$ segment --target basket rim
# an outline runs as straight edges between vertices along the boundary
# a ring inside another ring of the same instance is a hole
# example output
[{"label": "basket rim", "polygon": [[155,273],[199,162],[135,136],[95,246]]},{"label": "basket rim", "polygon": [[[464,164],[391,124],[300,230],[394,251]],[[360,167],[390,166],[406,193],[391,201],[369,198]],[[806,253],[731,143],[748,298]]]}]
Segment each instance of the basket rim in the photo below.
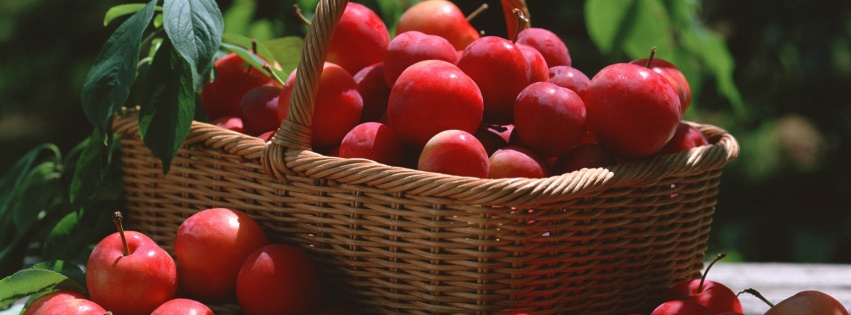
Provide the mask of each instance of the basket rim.
[{"label": "basket rim", "polygon": [[[520,206],[588,196],[612,187],[649,186],[665,178],[677,176],[687,176],[720,169],[728,163],[736,159],[739,153],[739,145],[735,138],[725,130],[712,125],[683,121],[701,130],[711,144],[667,155],[656,155],[640,160],[626,161],[612,167],[584,169],[544,178],[479,178],[444,174],[382,164],[368,159],[327,156],[308,149],[288,149],[273,145],[273,141],[264,142],[262,139],[194,120],[183,146],[199,145],[250,160],[259,160],[265,168],[271,165],[273,169],[265,169],[267,175],[274,179],[289,181],[297,177],[310,178],[316,184],[326,184],[330,180],[336,185],[355,185],[366,186],[390,192],[426,197],[443,198],[466,204]],[[138,120],[133,109],[117,115],[113,127],[116,133],[138,136]],[[267,161],[272,155],[282,158]],[[284,149],[279,152],[265,152],[274,149]]]}]

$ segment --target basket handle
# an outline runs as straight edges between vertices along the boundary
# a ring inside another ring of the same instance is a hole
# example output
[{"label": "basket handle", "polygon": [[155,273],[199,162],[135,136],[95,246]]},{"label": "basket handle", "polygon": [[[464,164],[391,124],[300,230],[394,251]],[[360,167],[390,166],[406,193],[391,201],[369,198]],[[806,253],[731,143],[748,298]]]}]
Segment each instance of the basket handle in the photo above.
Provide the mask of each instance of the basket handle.
[{"label": "basket handle", "polygon": [[[267,173],[275,177],[281,170],[288,172],[283,156],[287,149],[302,150],[311,150],[312,123],[315,95],[333,33],[346,7],[348,0],[319,0],[312,21],[305,38],[300,61],[297,67],[297,75],[290,102],[288,115],[279,127],[271,142],[265,146],[262,156],[262,163]],[[515,16],[511,11],[515,8],[521,8],[528,18],[528,10],[525,0],[501,0],[509,35],[513,34],[516,29],[517,22]]]},{"label": "basket handle", "polygon": [[279,145],[294,149],[311,149],[311,129],[315,95],[326,57],[328,47],[335,29],[349,0],[320,0],[316,9],[305,39],[300,61],[297,67],[297,75],[290,102],[288,115],[275,134],[272,144]]}]

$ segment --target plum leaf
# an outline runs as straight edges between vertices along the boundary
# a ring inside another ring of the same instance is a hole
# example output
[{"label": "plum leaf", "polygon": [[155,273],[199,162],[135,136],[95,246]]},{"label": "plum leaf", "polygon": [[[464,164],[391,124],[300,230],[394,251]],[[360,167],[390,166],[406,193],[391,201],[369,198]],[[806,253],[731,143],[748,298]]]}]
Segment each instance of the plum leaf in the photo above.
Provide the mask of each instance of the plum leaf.
[{"label": "plum leaf", "polygon": [[83,109],[89,121],[99,130],[105,134],[109,131],[112,121],[113,114],[123,105],[127,99],[136,76],[143,33],[153,17],[157,0],[151,0],[143,9],[135,13],[118,27],[110,36],[99,53],[86,78],[81,94]]},{"label": "plum leaf", "polygon": [[7,306],[18,300],[31,295],[62,289],[67,289],[85,293],[85,289],[78,283],[69,277],[57,271],[41,268],[28,268],[17,272],[7,277],[0,280],[0,308]]},{"label": "plum leaf", "polygon": [[143,88],[142,99],[139,120],[140,134],[144,143],[151,151],[153,155],[162,161],[163,174],[167,174],[170,168],[171,162],[189,131],[192,121],[195,116],[196,102],[196,94],[193,88],[193,76],[191,68],[185,60],[180,57],[170,40],[165,39],[156,54],[148,74],[149,78]]},{"label": "plum leaf", "polygon": [[224,26],[221,12],[217,4],[212,0],[165,0],[163,8],[164,28],[179,55],[187,62],[192,72],[193,84],[196,91],[200,91],[208,80],[210,71],[212,70],[214,57],[220,45]]}]

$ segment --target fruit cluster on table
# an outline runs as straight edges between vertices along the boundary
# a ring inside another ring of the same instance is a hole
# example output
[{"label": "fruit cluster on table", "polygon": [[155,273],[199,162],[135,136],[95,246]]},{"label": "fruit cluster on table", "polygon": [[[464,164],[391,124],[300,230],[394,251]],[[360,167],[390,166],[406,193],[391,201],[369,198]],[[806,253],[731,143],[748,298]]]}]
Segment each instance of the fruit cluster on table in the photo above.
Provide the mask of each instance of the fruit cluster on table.
[{"label": "fruit cluster on table", "polygon": [[[208,305],[238,304],[243,314],[326,315],[355,315],[355,310],[338,306],[322,306],[319,275],[308,255],[297,247],[279,243],[270,243],[261,225],[249,216],[239,211],[223,208],[212,208],[197,212],[181,223],[175,235],[173,257],[147,236],[139,232],[123,230],[121,213],[117,212],[114,217],[118,231],[104,238],[96,245],[87,262],[86,279],[89,297],[77,291],[59,290],[38,298],[26,310],[25,315],[52,314],[102,315],[108,312],[116,315],[135,314],[214,314]],[[664,296],[664,301],[650,315],[732,315],[744,313],[737,294],[723,284],[705,279],[716,258],[701,278],[682,281],[672,286]],[[848,311],[833,297],[821,291],[802,291],[774,305],[763,298],[755,289],[742,291],[758,296],[772,306],[764,315],[849,315]],[[503,315],[535,315],[531,313],[507,311]]]},{"label": "fruit cluster on table", "polygon": [[270,243],[264,229],[251,217],[239,211],[223,208],[212,208],[197,212],[182,222],[174,236],[174,258],[149,237],[137,231],[124,231],[120,212],[116,212],[115,220],[118,231],[104,238],[95,246],[86,263],[86,278],[88,297],[79,292],[61,290],[42,296],[28,307],[25,314],[93,314],[102,315],[108,311],[116,315],[214,314],[208,305],[238,304],[244,314],[305,314],[339,315],[352,314],[345,310],[334,308],[322,309],[320,302],[320,287],[317,270],[305,252],[295,246],[279,243]]},{"label": "fruit cluster on table", "polygon": [[[705,136],[692,125],[681,122],[691,100],[690,86],[681,72],[671,62],[651,57],[607,66],[590,78],[573,66],[568,47],[555,33],[543,28],[519,27],[513,39],[478,34],[457,6],[449,1],[423,1],[410,7],[400,16],[395,36],[391,38],[383,21],[367,6],[348,2],[330,42],[315,96],[310,145],[315,152],[346,158],[364,158],[388,165],[454,175],[488,178],[526,177],[541,178],[587,168],[602,167],[661,154],[669,154],[708,144]],[[234,52],[215,62],[216,78],[202,90],[201,97],[211,123],[269,141],[288,114],[298,71],[292,71],[284,81],[265,70],[250,67]],[[526,24],[521,10],[515,10],[517,26]]]}]

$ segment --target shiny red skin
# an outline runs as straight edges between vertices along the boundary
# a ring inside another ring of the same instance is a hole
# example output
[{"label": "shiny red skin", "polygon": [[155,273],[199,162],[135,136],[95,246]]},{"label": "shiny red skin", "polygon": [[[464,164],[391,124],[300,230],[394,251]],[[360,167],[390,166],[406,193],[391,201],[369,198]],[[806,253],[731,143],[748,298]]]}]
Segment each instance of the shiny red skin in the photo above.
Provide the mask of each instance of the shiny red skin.
[{"label": "shiny red skin", "polygon": [[429,60],[416,63],[404,71],[392,88],[388,105],[388,117],[389,125],[403,142],[420,148],[439,132],[450,129],[458,129],[474,134],[481,124],[484,107],[482,96],[474,81],[453,64],[438,60]]},{"label": "shiny red skin", "polygon": [[488,178],[513,178],[517,177],[530,178],[543,178],[549,176],[548,168],[543,160],[533,151],[523,147],[517,146],[507,146],[495,151],[489,158],[489,169]]},{"label": "shiny red skin", "polygon": [[582,95],[587,112],[586,125],[596,140],[620,158],[633,159],[649,156],[659,151],[674,135],[681,119],[679,99],[670,83],[662,76],[645,67],[626,63],[617,63],[603,68],[592,78],[587,91]]},{"label": "shiny red skin", "polygon": [[728,312],[734,312],[743,313],[742,306],[736,294],[730,289],[722,284],[712,281],[706,280],[703,284],[703,290],[698,294],[700,279],[692,279],[694,280],[680,282],[670,288],[666,294],[665,299],[670,300],[680,299],[693,301],[711,310],[715,313]]},{"label": "shiny red skin", "polygon": [[344,138],[339,148],[338,156],[344,158],[362,158],[369,159],[384,164],[394,166],[403,166],[405,159],[402,143],[390,127],[381,123],[375,122],[366,122],[354,127]]},{"label": "shiny red skin", "polygon": [[253,136],[257,136],[266,132],[276,130],[280,127],[280,122],[277,118],[278,97],[280,96],[281,89],[274,86],[261,86],[248,91],[243,97],[241,104],[241,114],[243,125],[243,129],[246,134]]},{"label": "shiny red skin", "polygon": [[357,89],[363,100],[363,108],[360,122],[378,122],[386,112],[388,102],[391,88],[387,84],[384,77],[384,70],[383,61],[363,68],[352,77],[357,85]]},{"label": "shiny red skin", "polygon": [[658,306],[650,315],[715,315],[717,313],[693,301],[683,300],[670,300]]},{"label": "shiny red skin", "polygon": [[484,101],[484,121],[499,124],[507,124],[513,121],[513,113],[514,102],[520,92],[530,84],[530,75],[529,66],[523,54],[515,44],[503,38],[492,36],[485,36],[471,43],[464,51],[457,64],[460,69],[474,80],[481,91]]},{"label": "shiny red skin", "polygon": [[389,33],[382,19],[368,7],[354,2],[349,2],[346,7],[336,27],[329,46],[326,61],[339,65],[353,75],[363,68],[383,60],[390,41]]},{"label": "shiny red skin", "polygon": [[565,154],[557,158],[551,167],[552,174],[557,175],[567,173],[585,168],[598,168],[616,165],[617,161],[613,154],[599,144],[589,143],[578,145]]},{"label": "shiny red skin", "polygon": [[462,50],[468,45],[480,37],[479,33],[467,20],[465,15],[455,4],[450,1],[442,0],[434,0],[430,1],[423,1],[415,4],[409,8],[400,16],[396,31],[397,36],[408,31],[418,31],[427,34],[440,36],[448,40],[456,50]]},{"label": "shiny red skin", "polygon": [[529,65],[529,72],[530,84],[536,82],[545,82],[549,80],[549,69],[545,60],[538,50],[531,46],[519,43],[514,43],[521,52]]},{"label": "shiny red skin", "polygon": [[237,294],[239,304],[245,315],[267,314],[290,315],[318,314],[319,310],[319,295],[320,289],[318,273],[312,261],[303,250],[288,244],[270,244],[259,249],[246,258],[240,270],[237,281]]},{"label": "shiny red skin", "polygon": [[35,300],[26,310],[22,315],[52,315],[56,314],[71,315],[102,315],[106,313],[105,309],[89,299],[81,293],[69,290],[59,290],[42,296]]},{"label": "shiny red skin", "polygon": [[212,124],[225,129],[238,132],[240,133],[244,133],[244,124],[242,118],[239,116],[223,116],[209,122]]},{"label": "shiny red skin", "polygon": [[804,290],[778,303],[767,311],[764,315],[785,315],[808,314],[831,315],[849,315],[849,311],[838,301],[833,297],[821,291],[809,290]]},{"label": "shiny red skin", "polygon": [[442,60],[453,64],[457,62],[457,52],[445,38],[434,35],[430,35],[417,31],[409,31],[398,35],[391,42],[387,49],[387,53],[384,59],[384,78],[388,86],[393,87],[400,74],[410,66],[420,61],[427,60]]},{"label": "shiny red skin", "polygon": [[680,123],[675,134],[672,138],[657,154],[663,155],[664,154],[672,154],[687,150],[691,148],[707,145],[709,144],[705,136],[694,126],[684,123]]},{"label": "shiny red skin", "polygon": [[518,134],[519,139],[526,147],[530,148],[544,158],[562,155],[566,153],[578,143],[585,133],[586,110],[582,99],[574,91],[546,82],[537,82],[530,85],[519,94],[514,105],[514,133]]},{"label": "shiny red skin", "polygon": [[203,315],[214,315],[212,310],[204,304],[194,300],[182,298],[177,298],[166,302],[153,311],[150,315],[176,315],[180,314]]},{"label": "shiny red skin", "polygon": [[590,83],[590,79],[584,73],[577,69],[569,66],[553,66],[548,69],[549,82],[572,90],[581,96],[582,96],[587,89]]},{"label": "shiny red skin", "polygon": [[[689,108],[691,100],[691,91],[689,83],[681,71],[674,65],[670,62],[659,58],[654,58],[649,67],[655,72],[658,73],[667,79],[674,88],[680,100],[681,109],[680,110],[683,114]],[[642,66],[647,66],[648,57],[632,61],[630,63]]]},{"label": "shiny red skin", "polygon": [[224,116],[241,116],[241,101],[245,93],[254,88],[261,86],[277,86],[274,80],[264,74],[262,69],[251,68],[249,72],[249,65],[240,57],[234,53],[230,53],[217,60],[214,62],[215,72],[215,77],[213,81],[206,84],[202,90],[200,95],[207,117],[211,121]]},{"label": "shiny red skin", "polygon": [[100,306],[119,315],[147,315],[161,304],[175,297],[178,288],[177,269],[174,259],[151,239],[140,232],[132,231],[124,231],[125,237],[131,254],[124,257],[122,240],[118,232],[109,235],[100,241],[95,247],[89,257],[86,266],[86,283],[91,299]]},{"label": "shiny red skin", "polygon": [[268,141],[272,140],[272,139],[277,131],[278,130],[272,130],[274,131],[269,131],[257,136],[259,138],[263,140],[268,142]]},{"label": "shiny red skin", "polygon": [[567,46],[558,35],[547,29],[531,27],[523,30],[518,34],[516,42],[528,45],[537,49],[544,57],[549,67],[558,66],[572,66],[572,61]]},{"label": "shiny red skin", "polygon": [[417,169],[424,171],[440,173],[461,176],[466,176],[482,178],[487,178],[489,169],[489,160],[486,152],[482,144],[471,134],[465,131],[457,130],[447,130],[437,134],[425,144],[418,160]]},{"label": "shiny red skin", "polygon": [[[338,65],[326,61],[319,80],[314,102],[314,113],[311,128],[313,132],[311,142],[313,149],[319,151],[327,150],[339,145],[345,135],[360,122],[363,106],[363,100],[357,89],[357,84],[352,76],[344,69]],[[289,105],[295,82],[297,71],[293,71],[287,79],[279,97],[278,112],[277,119],[282,122],[288,115]]]},{"label": "shiny red skin", "polygon": [[268,243],[267,237],[261,225],[243,212],[225,208],[211,208],[195,213],[181,223],[175,236],[174,249],[178,265],[179,286],[181,295],[206,303],[221,304],[236,301],[236,279],[243,262],[252,252]]}]

